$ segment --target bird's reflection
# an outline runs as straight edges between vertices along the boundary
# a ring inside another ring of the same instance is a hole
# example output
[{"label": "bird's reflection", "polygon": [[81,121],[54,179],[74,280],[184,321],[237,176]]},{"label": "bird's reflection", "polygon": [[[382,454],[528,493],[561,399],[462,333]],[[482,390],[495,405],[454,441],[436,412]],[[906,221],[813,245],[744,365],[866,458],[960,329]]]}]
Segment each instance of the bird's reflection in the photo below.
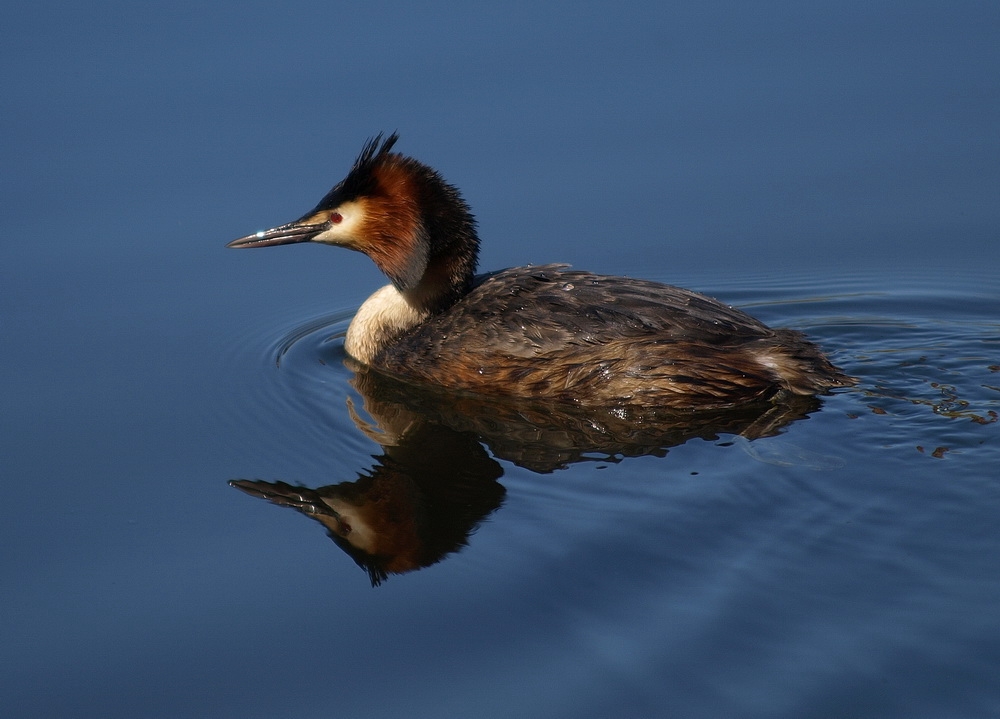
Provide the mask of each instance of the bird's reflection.
[{"label": "bird's reflection", "polygon": [[367,572],[374,586],[391,574],[404,573],[434,564],[464,546],[475,527],[502,504],[505,490],[498,480],[504,474],[501,465],[487,453],[539,473],[547,473],[581,461],[616,461],[626,457],[666,454],[668,449],[695,437],[714,439],[720,434],[735,434],[751,439],[774,435],[791,422],[805,417],[820,406],[818,398],[795,396],[787,401],[706,413],[584,408],[492,400],[484,397],[457,396],[436,389],[407,384],[346,360],[354,375],[352,383],[363,400],[368,421],[350,403],[348,409],[357,428],[384,448],[375,465],[352,481],[311,489],[278,482],[238,479],[230,484],[249,494],[296,509],[324,525],[333,541]]},{"label": "bird's reflection", "polygon": [[234,480],[232,486],[280,505],[294,508],[324,525],[331,539],[368,573],[373,585],[378,585],[391,573],[402,573],[429,566],[465,545],[468,536],[484,517],[499,507],[506,491],[498,481],[503,469],[472,436],[429,423],[415,423],[400,434],[394,444],[384,446],[385,451],[370,470],[356,480],[312,489],[276,482]]}]

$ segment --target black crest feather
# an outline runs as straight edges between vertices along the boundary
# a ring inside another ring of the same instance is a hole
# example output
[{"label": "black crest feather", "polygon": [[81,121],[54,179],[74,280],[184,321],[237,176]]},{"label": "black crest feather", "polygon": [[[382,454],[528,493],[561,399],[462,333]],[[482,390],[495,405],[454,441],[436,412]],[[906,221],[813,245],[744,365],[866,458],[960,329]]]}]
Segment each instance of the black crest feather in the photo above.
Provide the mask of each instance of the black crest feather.
[{"label": "black crest feather", "polygon": [[347,176],[330,190],[317,205],[316,210],[333,207],[345,201],[354,199],[374,192],[376,182],[373,170],[391,150],[399,138],[398,133],[394,132],[383,139],[383,132],[367,141],[360,152]]}]

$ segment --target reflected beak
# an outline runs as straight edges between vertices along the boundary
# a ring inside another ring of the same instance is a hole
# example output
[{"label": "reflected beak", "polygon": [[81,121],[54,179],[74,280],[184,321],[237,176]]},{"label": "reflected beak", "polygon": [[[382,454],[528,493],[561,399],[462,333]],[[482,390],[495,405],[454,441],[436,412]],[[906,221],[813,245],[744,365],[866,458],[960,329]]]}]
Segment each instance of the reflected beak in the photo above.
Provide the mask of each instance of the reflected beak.
[{"label": "reflected beak", "polygon": [[249,495],[267,500],[274,504],[295,509],[320,522],[329,529],[340,535],[350,531],[350,526],[346,524],[339,513],[325,502],[316,491],[303,487],[296,487],[283,482],[268,482],[260,480],[229,480],[229,485]]},{"label": "reflected beak", "polygon": [[310,224],[301,220],[293,222],[237,239],[227,244],[226,248],[238,248],[259,247],[306,242],[311,240],[317,235],[329,227],[329,223]]},{"label": "reflected beak", "polygon": [[328,513],[323,511],[326,507],[314,491],[303,487],[295,487],[282,482],[269,482],[257,480],[230,480],[230,485],[250,495],[265,499],[277,505],[292,507],[311,514]]}]

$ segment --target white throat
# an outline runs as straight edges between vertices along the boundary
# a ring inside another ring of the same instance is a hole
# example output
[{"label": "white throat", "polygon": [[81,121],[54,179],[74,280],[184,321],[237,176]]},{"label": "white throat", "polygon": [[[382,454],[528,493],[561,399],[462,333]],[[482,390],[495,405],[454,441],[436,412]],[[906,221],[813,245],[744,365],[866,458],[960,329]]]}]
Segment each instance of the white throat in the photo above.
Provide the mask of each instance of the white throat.
[{"label": "white throat", "polygon": [[345,351],[359,362],[370,364],[379,351],[400,334],[420,323],[428,316],[430,312],[419,310],[409,303],[403,295],[391,284],[379,289],[362,304],[348,328],[345,340]]}]

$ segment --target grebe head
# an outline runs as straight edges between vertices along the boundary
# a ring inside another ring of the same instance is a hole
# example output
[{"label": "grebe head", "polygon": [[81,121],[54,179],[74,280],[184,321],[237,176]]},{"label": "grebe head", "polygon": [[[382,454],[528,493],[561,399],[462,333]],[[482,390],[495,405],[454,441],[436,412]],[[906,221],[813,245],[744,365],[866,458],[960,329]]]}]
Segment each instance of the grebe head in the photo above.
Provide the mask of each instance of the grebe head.
[{"label": "grebe head", "polygon": [[412,305],[426,311],[439,311],[451,305],[470,288],[476,265],[479,242],[474,218],[460,193],[434,170],[412,158],[391,151],[399,136],[394,133],[383,140],[381,133],[367,142],[347,176],[327,193],[314,209],[295,221],[234,240],[226,246],[236,248],[260,247],[311,241],[344,247],[366,253]]}]

